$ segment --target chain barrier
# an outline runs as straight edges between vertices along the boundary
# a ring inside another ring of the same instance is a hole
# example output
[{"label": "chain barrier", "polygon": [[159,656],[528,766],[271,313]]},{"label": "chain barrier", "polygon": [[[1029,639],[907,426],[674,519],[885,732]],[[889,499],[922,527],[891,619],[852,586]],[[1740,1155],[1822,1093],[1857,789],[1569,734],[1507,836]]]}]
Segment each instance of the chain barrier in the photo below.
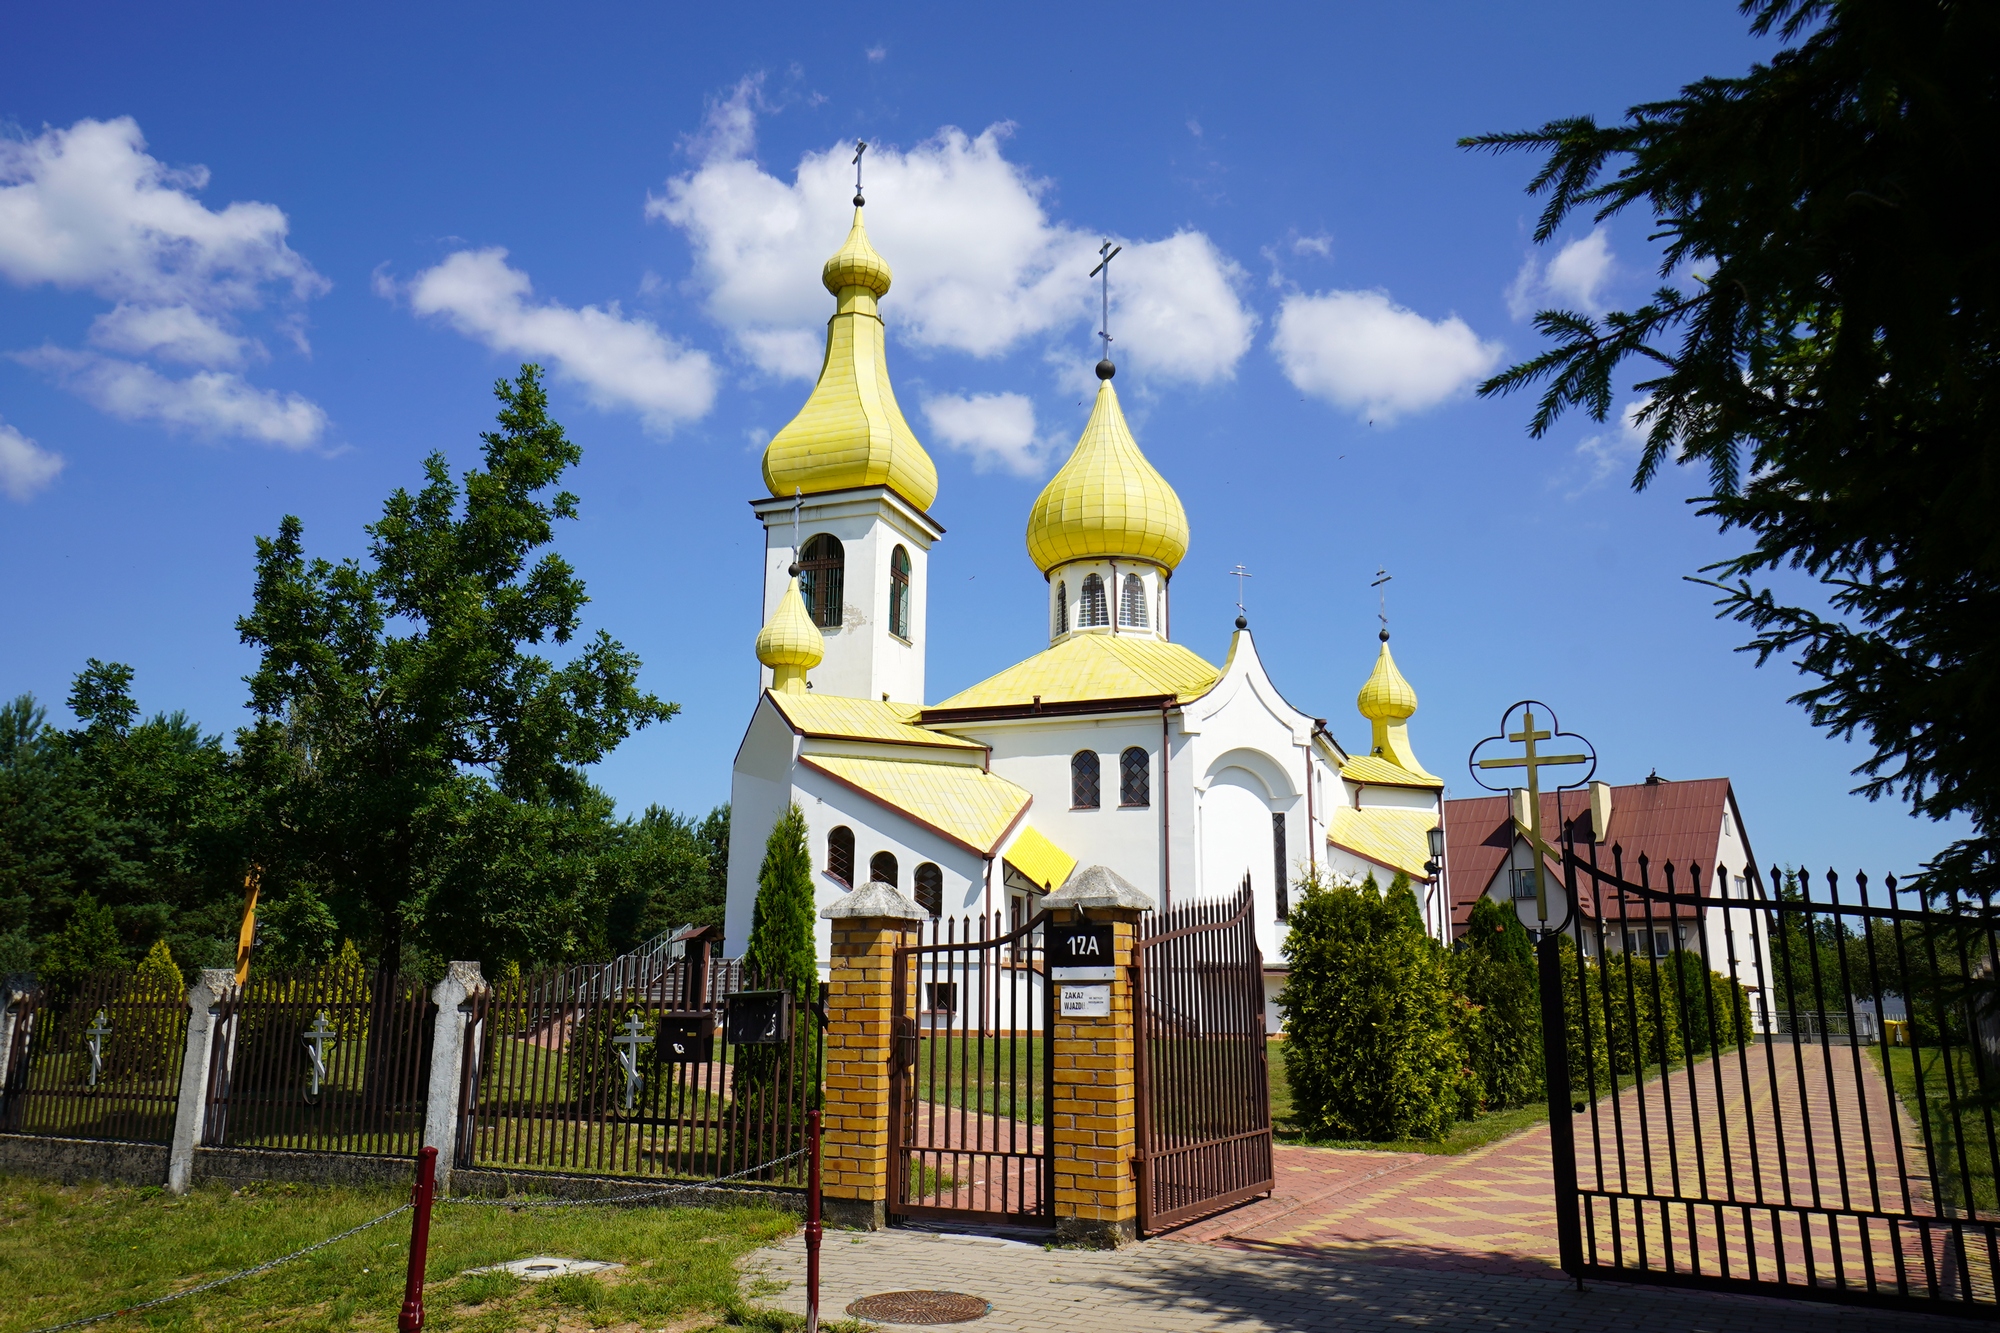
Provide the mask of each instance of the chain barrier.
[{"label": "chain barrier", "polygon": [[[269,1271],[410,1211],[413,1205],[405,1203],[375,1218],[286,1255],[188,1289],[145,1302],[35,1330],[30,1333],[60,1333],[181,1300]],[[704,1181],[653,1188],[646,1191],[600,1198],[549,1200],[450,1198],[436,1200],[439,1205],[520,1208],[551,1208],[597,1206],[645,1201],[655,1202],[689,1191],[713,1187],[770,1170],[807,1154],[808,1149],[802,1149],[734,1174]]]}]

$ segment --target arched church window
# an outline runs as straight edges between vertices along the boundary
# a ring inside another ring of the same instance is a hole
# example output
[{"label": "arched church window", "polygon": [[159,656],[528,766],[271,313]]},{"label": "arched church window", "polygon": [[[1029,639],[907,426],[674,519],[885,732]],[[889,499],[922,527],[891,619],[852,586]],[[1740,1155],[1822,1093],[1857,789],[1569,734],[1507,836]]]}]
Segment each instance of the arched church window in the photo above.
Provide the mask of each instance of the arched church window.
[{"label": "arched church window", "polygon": [[1272,817],[1275,902],[1277,920],[1286,921],[1289,915],[1289,889],[1286,860],[1286,818],[1284,814],[1273,812]]},{"label": "arched church window", "polygon": [[1099,575],[1092,573],[1083,580],[1078,609],[1077,624],[1079,628],[1101,627],[1109,624],[1106,597],[1103,581]]},{"label": "arched church window", "polygon": [[1066,583],[1059,581],[1056,590],[1054,618],[1054,633],[1058,636],[1068,633],[1068,613]]},{"label": "arched church window", "polygon": [[915,898],[918,904],[934,918],[942,913],[943,877],[941,868],[933,862],[923,862],[914,871]]},{"label": "arched church window", "polygon": [[1100,757],[1093,751],[1086,750],[1077,752],[1072,756],[1072,807],[1076,809],[1095,809],[1100,807]]},{"label": "arched church window", "polygon": [[855,850],[854,834],[850,828],[843,826],[834,828],[827,836],[826,872],[844,885],[852,886]]},{"label": "arched church window", "polygon": [[842,606],[844,591],[844,549],[841,542],[830,534],[821,533],[808,540],[800,551],[800,592],[814,622],[820,628],[834,628],[842,624]]},{"label": "arched church window", "polygon": [[1144,807],[1150,804],[1149,755],[1145,748],[1134,746],[1123,750],[1120,762],[1120,805],[1126,807]]},{"label": "arched church window", "polygon": [[1147,615],[1143,580],[1137,574],[1126,574],[1123,579],[1119,611],[1119,623],[1125,627],[1147,628]]},{"label": "arched church window", "polygon": [[870,865],[870,881],[887,884],[893,887],[897,885],[898,866],[896,857],[891,852],[883,851],[872,855]]},{"label": "arched church window", "polygon": [[911,602],[911,562],[906,550],[901,544],[893,549],[890,564],[890,598],[889,613],[891,633],[907,641],[911,636],[910,612]]}]

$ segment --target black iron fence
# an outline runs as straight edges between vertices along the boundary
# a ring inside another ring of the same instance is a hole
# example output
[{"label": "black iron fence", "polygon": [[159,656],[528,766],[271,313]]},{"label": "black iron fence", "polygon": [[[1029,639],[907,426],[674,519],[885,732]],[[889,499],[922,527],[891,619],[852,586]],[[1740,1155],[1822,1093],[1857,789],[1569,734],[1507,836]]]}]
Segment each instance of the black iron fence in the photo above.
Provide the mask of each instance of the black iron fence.
[{"label": "black iron fence", "polygon": [[96,973],[62,996],[31,991],[17,1006],[0,1125],[12,1133],[162,1143],[171,1140],[185,1047],[188,1012],[184,994],[154,978],[122,968]]}]

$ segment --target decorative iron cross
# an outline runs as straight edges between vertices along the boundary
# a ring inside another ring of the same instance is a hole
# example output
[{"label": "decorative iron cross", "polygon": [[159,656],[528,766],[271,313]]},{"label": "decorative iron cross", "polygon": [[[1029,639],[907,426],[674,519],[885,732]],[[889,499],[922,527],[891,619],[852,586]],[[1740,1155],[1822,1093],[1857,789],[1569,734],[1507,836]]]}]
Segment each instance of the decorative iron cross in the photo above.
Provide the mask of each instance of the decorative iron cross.
[{"label": "decorative iron cross", "polygon": [[322,1009],[317,1015],[314,1027],[303,1033],[309,1061],[309,1071],[310,1095],[317,1096],[327,1073],[325,1058],[326,1043],[337,1039],[337,1032],[331,1029],[327,1015]]},{"label": "decorative iron cross", "polygon": [[870,145],[866,142],[857,140],[857,148],[852,163],[856,168],[856,187],[853,205],[858,208],[863,206],[865,202],[862,186],[862,166],[863,156]]},{"label": "decorative iron cross", "polygon": [[[1519,732],[1508,732],[1503,718],[1502,737],[1523,746],[1521,754],[1473,760],[1475,778],[1483,770],[1525,768],[1528,797],[1529,839],[1534,860],[1538,919],[1545,930],[1548,920],[1545,860],[1554,853],[1545,840],[1542,831],[1540,772],[1544,769],[1587,764],[1591,769],[1580,782],[1561,785],[1575,787],[1595,773],[1595,753],[1546,755],[1539,753],[1537,744],[1559,735],[1588,744],[1582,737],[1557,731],[1553,710],[1529,700],[1509,708],[1507,716],[1520,709],[1523,721]],[[1549,717],[1550,730],[1537,730],[1535,708],[1541,707]],[[1502,738],[1495,735],[1475,747],[1474,753],[1489,743]]]},{"label": "decorative iron cross", "polygon": [[612,1039],[620,1048],[618,1058],[625,1074],[624,1110],[631,1110],[643,1080],[638,1068],[637,1052],[641,1046],[654,1043],[654,1036],[642,1034],[642,1020],[636,1011],[627,1015],[623,1030]]},{"label": "decorative iron cross", "polygon": [[93,1087],[98,1083],[102,1073],[102,1040],[112,1033],[105,1010],[100,1008],[91,1026],[86,1029],[87,1044],[90,1061],[90,1069],[87,1079],[87,1086]]},{"label": "decorative iron cross", "polygon": [[1107,239],[1102,243],[1099,253],[1101,257],[1099,265],[1091,270],[1089,276],[1102,276],[1102,322],[1099,335],[1103,342],[1103,357],[1107,362],[1110,358],[1110,343],[1113,339],[1108,332],[1108,266],[1112,259],[1122,251],[1122,246],[1115,246]]},{"label": "decorative iron cross", "polygon": [[1244,589],[1243,580],[1254,575],[1239,563],[1228,574],[1238,580],[1238,591],[1236,601],[1236,605],[1240,618],[1247,618],[1247,613],[1244,602]]},{"label": "decorative iron cross", "polygon": [[1377,576],[1370,586],[1379,590],[1378,619],[1380,623],[1383,642],[1387,640],[1386,593],[1386,584],[1394,578],[1387,572],[1385,567],[1378,567]]}]

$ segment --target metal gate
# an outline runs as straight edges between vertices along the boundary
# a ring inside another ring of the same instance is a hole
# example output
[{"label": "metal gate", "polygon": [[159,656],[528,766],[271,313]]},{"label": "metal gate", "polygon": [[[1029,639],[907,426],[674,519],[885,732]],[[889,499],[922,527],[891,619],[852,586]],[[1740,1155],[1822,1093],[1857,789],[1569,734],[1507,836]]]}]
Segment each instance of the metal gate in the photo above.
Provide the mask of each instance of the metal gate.
[{"label": "metal gate", "polygon": [[1994,1317],[2000,1252],[1995,1106],[2000,1093],[2000,1009],[1995,1003],[1996,920],[1987,906],[1925,898],[1895,882],[1754,869],[1626,862],[1615,846],[1608,869],[1572,844],[1563,855],[1568,917],[1538,944],[1546,1069],[1556,1114],[1551,1133],[1561,1264],[1573,1276],[1744,1291],[1785,1297],[1900,1306]]},{"label": "metal gate", "polygon": [[1262,965],[1255,934],[1248,880],[1232,899],[1193,903],[1151,916],[1143,925],[1135,959],[1140,1228],[1148,1234],[1272,1191],[1273,1175]]},{"label": "metal gate", "polygon": [[889,1215],[907,1219],[930,1217],[1043,1227],[1054,1226],[1053,1176],[1046,1110],[1052,1099],[1044,911],[1004,935],[999,915],[933,919],[918,931],[918,942],[895,949],[893,979],[894,1044],[890,1093],[892,1140]]}]

